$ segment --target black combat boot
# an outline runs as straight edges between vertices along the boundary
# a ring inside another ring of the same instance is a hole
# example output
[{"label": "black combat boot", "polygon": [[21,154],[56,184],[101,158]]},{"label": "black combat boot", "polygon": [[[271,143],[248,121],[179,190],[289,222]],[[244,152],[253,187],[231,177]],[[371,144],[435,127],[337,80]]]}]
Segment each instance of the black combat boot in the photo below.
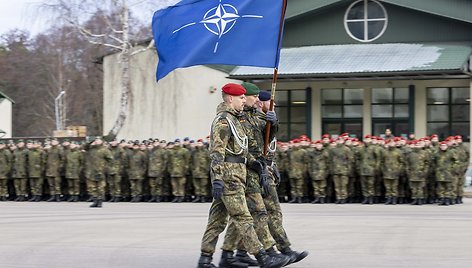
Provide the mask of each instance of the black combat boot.
[{"label": "black combat boot", "polygon": [[364,197],[364,198],[361,204],[368,204],[369,203],[369,199],[371,198],[367,197]]},{"label": "black combat boot", "polygon": [[388,205],[392,203],[392,198],[391,197],[387,197],[386,200],[385,205]]},{"label": "black combat boot", "polygon": [[236,260],[238,260],[238,262],[246,264],[248,266],[258,266],[258,264],[257,260],[252,259],[247,252],[248,251],[242,250],[237,250],[235,257]]},{"label": "black combat boot", "polygon": [[172,203],[177,203],[179,199],[179,197],[177,196],[175,197],[174,198],[171,202]]},{"label": "black combat boot", "polygon": [[447,206],[451,205],[451,199],[449,198],[445,198],[444,205]]},{"label": "black combat boot", "polygon": [[61,196],[58,194],[56,194],[55,197],[55,201],[57,202],[61,202]]},{"label": "black combat boot", "polygon": [[29,200],[28,198],[28,202],[35,202],[36,198],[36,195],[33,195]]},{"label": "black combat boot", "polygon": [[463,200],[462,202],[463,197],[462,196],[458,196],[460,197],[457,197],[456,203],[459,204],[463,204]]},{"label": "black combat boot", "polygon": [[289,257],[290,258],[290,262],[287,265],[289,264],[296,263],[302,260],[308,256],[310,252],[306,251],[298,252],[293,250],[289,247],[288,247],[281,250],[281,253]]},{"label": "black combat boot", "polygon": [[456,198],[449,198],[449,201],[451,205],[455,205],[456,203]]},{"label": "black combat boot", "polygon": [[313,204],[319,204],[320,202],[320,197],[316,197],[314,201],[310,202]]},{"label": "black combat boot", "polygon": [[122,201],[122,197],[118,196],[115,196],[114,201],[115,202],[121,202]]},{"label": "black combat boot", "polygon": [[97,207],[98,203],[98,199],[94,198],[93,201],[93,203],[89,206],[92,208],[93,208]]},{"label": "black combat boot", "polygon": [[130,202],[135,203],[133,202],[138,202],[137,199],[139,197],[135,196],[131,198],[133,199],[130,200]]},{"label": "black combat boot", "polygon": [[258,263],[261,268],[279,268],[285,266],[290,260],[289,256],[282,255],[283,257],[270,256],[263,250],[261,250],[256,256]]},{"label": "black combat boot", "polygon": [[156,196],[152,196],[147,202],[155,202],[156,200]]},{"label": "black combat boot", "polygon": [[194,200],[192,200],[192,203],[196,203],[201,202],[201,197],[200,196],[196,196]]},{"label": "black combat boot", "polygon": [[247,268],[248,266],[247,264],[240,261],[234,257],[234,252],[232,251],[227,251],[223,250],[222,253],[219,265],[219,268]]},{"label": "black combat boot", "polygon": [[392,205],[397,205],[397,197],[392,197],[391,202]]},{"label": "black combat boot", "polygon": [[423,205],[424,203],[424,199],[420,198],[419,197],[417,204],[418,205]]},{"label": "black combat boot", "polygon": [[0,202],[4,202],[8,200],[7,199],[5,196],[0,196]]},{"label": "black combat boot", "polygon": [[320,197],[320,204],[324,204],[325,202],[325,197]]},{"label": "black combat boot", "polygon": [[154,202],[160,203],[161,201],[161,196],[156,196],[156,201]]},{"label": "black combat boot", "polygon": [[414,198],[410,204],[412,205],[416,205],[417,204],[417,200],[419,199]]},{"label": "black combat boot", "polygon": [[291,197],[293,198],[289,201],[287,202],[290,203],[296,203],[297,202],[297,198],[295,197]]},{"label": "black combat boot", "polygon": [[97,203],[96,207],[99,208],[103,207],[102,206],[103,200],[101,199],[97,199]]},{"label": "black combat boot", "polygon": [[201,255],[199,259],[197,268],[219,268],[213,264],[212,263],[212,255],[208,255],[204,253],[201,253]]},{"label": "black combat boot", "polygon": [[67,201],[68,202],[73,202],[74,198],[74,197],[72,194]]}]

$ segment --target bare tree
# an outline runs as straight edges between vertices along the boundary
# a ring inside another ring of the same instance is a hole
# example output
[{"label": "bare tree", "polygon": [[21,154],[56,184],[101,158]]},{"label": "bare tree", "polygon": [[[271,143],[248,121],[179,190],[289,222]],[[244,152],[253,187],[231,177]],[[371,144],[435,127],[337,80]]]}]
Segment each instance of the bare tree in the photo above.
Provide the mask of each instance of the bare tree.
[{"label": "bare tree", "polygon": [[[157,3],[146,0],[106,0],[102,1],[84,0],[51,0],[46,2],[48,8],[58,14],[60,19],[74,28],[92,44],[103,46],[119,52],[119,59],[121,75],[121,92],[119,113],[111,130],[109,130],[108,136],[114,137],[119,133],[125,122],[129,111],[129,100],[131,92],[130,77],[130,58],[134,55],[153,47],[153,42],[152,40],[146,48],[133,51],[134,45],[131,40],[139,40],[148,39],[150,36],[139,36],[139,34],[144,32],[142,25],[139,21],[131,16],[131,8],[141,5],[153,5],[155,9],[169,5],[176,2],[175,0],[165,0]],[[91,16],[95,16],[97,20],[103,21],[108,26],[104,29],[95,29],[84,23],[84,21],[90,19]]]}]

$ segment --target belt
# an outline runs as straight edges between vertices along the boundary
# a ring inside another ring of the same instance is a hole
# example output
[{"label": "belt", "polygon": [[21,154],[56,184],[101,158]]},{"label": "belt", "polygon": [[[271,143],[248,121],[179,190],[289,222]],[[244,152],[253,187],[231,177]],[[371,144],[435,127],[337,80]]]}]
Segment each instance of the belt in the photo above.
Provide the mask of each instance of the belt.
[{"label": "belt", "polygon": [[234,163],[239,163],[246,164],[247,162],[247,158],[243,157],[235,156],[225,156],[225,162]]}]

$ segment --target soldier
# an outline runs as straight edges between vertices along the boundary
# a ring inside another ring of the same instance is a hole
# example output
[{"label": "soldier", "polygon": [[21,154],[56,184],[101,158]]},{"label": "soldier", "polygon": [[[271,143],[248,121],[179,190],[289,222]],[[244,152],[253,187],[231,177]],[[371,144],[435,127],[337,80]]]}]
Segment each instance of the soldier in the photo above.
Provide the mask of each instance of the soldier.
[{"label": "soldier", "polygon": [[122,194],[121,190],[122,184],[122,178],[123,168],[127,159],[127,155],[125,151],[122,146],[119,146],[118,140],[114,139],[110,143],[110,151],[112,155],[113,159],[108,171],[108,176],[107,176],[110,194],[111,198],[110,202],[120,202],[122,199]]},{"label": "soldier", "polygon": [[408,162],[408,168],[409,166],[408,174],[410,186],[411,191],[413,200],[411,204],[414,205],[422,205],[424,202],[424,190],[427,173],[428,157],[427,153],[423,149],[424,145],[424,141],[418,140],[417,142],[413,142],[414,146],[413,149],[409,155]]},{"label": "soldier", "polygon": [[439,198],[439,205],[444,206],[452,205],[451,201],[453,194],[453,185],[454,181],[452,173],[455,165],[458,165],[459,161],[456,154],[452,151],[448,149],[448,141],[444,141],[440,143],[440,149],[437,154],[436,159],[436,181],[438,182],[437,189],[437,194]]},{"label": "soldier", "polygon": [[408,162],[407,160],[410,149],[407,145],[407,142],[405,138],[399,138],[401,139],[397,142],[396,143],[396,147],[401,151],[402,155],[402,161],[404,164],[401,169],[399,179],[398,194],[398,198],[397,203],[402,204],[403,204],[409,201],[407,201],[408,191],[409,187],[407,174],[408,166]]},{"label": "soldier", "polygon": [[8,188],[7,184],[8,180],[8,176],[11,170],[12,162],[12,156],[10,151],[7,147],[3,141],[0,141],[0,201],[7,201],[8,193]]},{"label": "soldier", "polygon": [[172,189],[172,193],[174,196],[173,203],[179,203],[184,201],[186,176],[189,168],[190,158],[190,152],[186,149],[182,147],[179,139],[176,139],[170,147],[169,162],[169,171],[171,178]]},{"label": "soldier", "polygon": [[287,171],[288,173],[288,147],[287,143],[279,142],[277,148],[275,159],[276,163],[280,176],[280,181],[277,190],[279,198],[280,203],[287,202],[286,198],[288,197],[290,188],[288,176]]},{"label": "soldier", "polygon": [[457,176],[456,195],[456,204],[461,204],[463,203],[462,198],[463,198],[465,179],[465,174],[467,170],[469,163],[469,156],[470,156],[468,147],[464,145],[462,140],[462,136],[458,135],[454,137],[456,150],[458,154],[459,164],[458,169],[453,171],[455,171]]},{"label": "soldier", "polygon": [[163,195],[163,179],[165,174],[167,159],[165,149],[166,143],[164,139],[163,141],[159,142],[158,141],[154,142],[154,148],[149,152],[148,165],[148,174],[152,198],[148,202],[160,202]]},{"label": "soldier", "polygon": [[28,175],[32,196],[28,201],[33,202],[37,202],[41,201],[43,183],[44,181],[43,175],[44,163],[44,158],[42,150],[40,148],[39,144],[36,144],[29,140],[27,143],[28,155],[27,153],[28,165]]},{"label": "soldier", "polygon": [[128,170],[128,174],[131,184],[131,192],[132,198],[131,202],[141,202],[143,197],[143,183],[144,177],[147,172],[147,163],[146,144],[140,144],[138,140],[135,140],[133,147],[133,154],[129,157]]},{"label": "soldier", "polygon": [[311,175],[314,191],[315,200],[311,203],[316,204],[324,204],[326,196],[326,179],[328,171],[328,153],[323,149],[323,145],[321,141],[315,141],[315,150],[309,154],[310,159],[309,166],[309,171]]},{"label": "soldier", "polygon": [[69,144],[69,148],[65,154],[65,176],[67,180],[68,187],[68,191],[70,195],[68,202],[79,202],[80,186],[80,175],[82,170],[83,164],[83,155],[80,150],[80,146],[75,142]]},{"label": "soldier", "polygon": [[[242,112],[246,99],[244,95],[246,91],[241,85],[233,84],[228,84],[223,87],[223,94],[224,104],[220,104],[217,111],[217,115],[213,122],[211,129],[210,154],[211,163],[210,167],[212,179],[212,187],[214,200],[210,209],[208,223],[202,241],[200,258],[198,264],[198,268],[204,268],[215,267],[211,262],[219,234],[225,229],[229,216],[240,236],[246,250],[256,256],[259,265],[263,267],[281,267],[288,263],[289,258],[279,258],[268,255],[259,241],[253,226],[253,220],[249,211],[245,198],[246,170],[245,164],[254,165],[257,161],[248,154],[247,139],[245,131],[240,122]],[[222,252],[224,257],[232,257],[233,253]]]},{"label": "soldier", "polygon": [[338,138],[336,142],[336,146],[330,150],[330,173],[333,174],[333,178],[335,186],[336,198],[336,204],[345,204],[346,202],[347,194],[348,176],[351,169],[352,158],[352,154],[351,150],[344,145],[344,138]]},{"label": "soldier", "polygon": [[291,190],[291,194],[292,200],[289,201],[289,203],[302,203],[303,191],[304,175],[306,171],[306,150],[302,148],[299,140],[295,140],[291,151],[289,154],[289,168],[288,172],[290,180]]},{"label": "soldier", "polygon": [[105,197],[106,177],[107,166],[112,162],[112,156],[109,150],[104,146],[103,141],[100,137],[96,137],[96,139],[92,142],[89,154],[89,168],[90,168],[87,179],[88,187],[93,203],[89,206],[93,208],[102,207],[102,203]]},{"label": "soldier", "polygon": [[397,205],[398,189],[398,184],[400,175],[404,165],[403,160],[402,152],[396,147],[395,139],[388,140],[386,144],[387,148],[386,152],[383,154],[382,165],[382,172],[384,180],[386,191],[386,205]]},{"label": "soldier", "polygon": [[196,144],[195,148],[192,154],[192,173],[193,181],[196,197],[192,202],[196,203],[197,202],[205,202],[205,199],[208,195],[207,189],[209,180],[209,168],[210,164],[209,159],[209,154],[208,150],[204,147],[202,139],[199,139]]},{"label": "soldier", "polygon": [[27,155],[28,151],[26,150],[24,140],[19,140],[17,144],[17,149],[13,153],[13,163],[12,176],[17,197],[14,201],[26,201],[27,189]]},{"label": "soldier", "polygon": [[62,149],[59,144],[58,140],[55,138],[51,140],[50,147],[46,152],[46,164],[45,162],[46,175],[49,186],[50,193],[51,197],[46,201],[51,202],[61,202],[61,174],[63,166],[64,158]]}]

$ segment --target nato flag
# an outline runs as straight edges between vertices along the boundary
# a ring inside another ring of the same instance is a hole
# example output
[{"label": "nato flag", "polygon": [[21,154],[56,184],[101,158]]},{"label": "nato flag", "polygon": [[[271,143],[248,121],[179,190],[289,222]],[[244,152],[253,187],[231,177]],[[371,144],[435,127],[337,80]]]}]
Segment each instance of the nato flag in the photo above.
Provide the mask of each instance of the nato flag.
[{"label": "nato flag", "polygon": [[155,12],[152,24],[153,34],[159,59],[156,76],[158,80],[162,78],[175,69],[197,65],[210,64],[239,65],[277,68],[279,59],[281,38],[283,25],[282,15],[285,8],[285,0],[183,0],[173,6]]}]

